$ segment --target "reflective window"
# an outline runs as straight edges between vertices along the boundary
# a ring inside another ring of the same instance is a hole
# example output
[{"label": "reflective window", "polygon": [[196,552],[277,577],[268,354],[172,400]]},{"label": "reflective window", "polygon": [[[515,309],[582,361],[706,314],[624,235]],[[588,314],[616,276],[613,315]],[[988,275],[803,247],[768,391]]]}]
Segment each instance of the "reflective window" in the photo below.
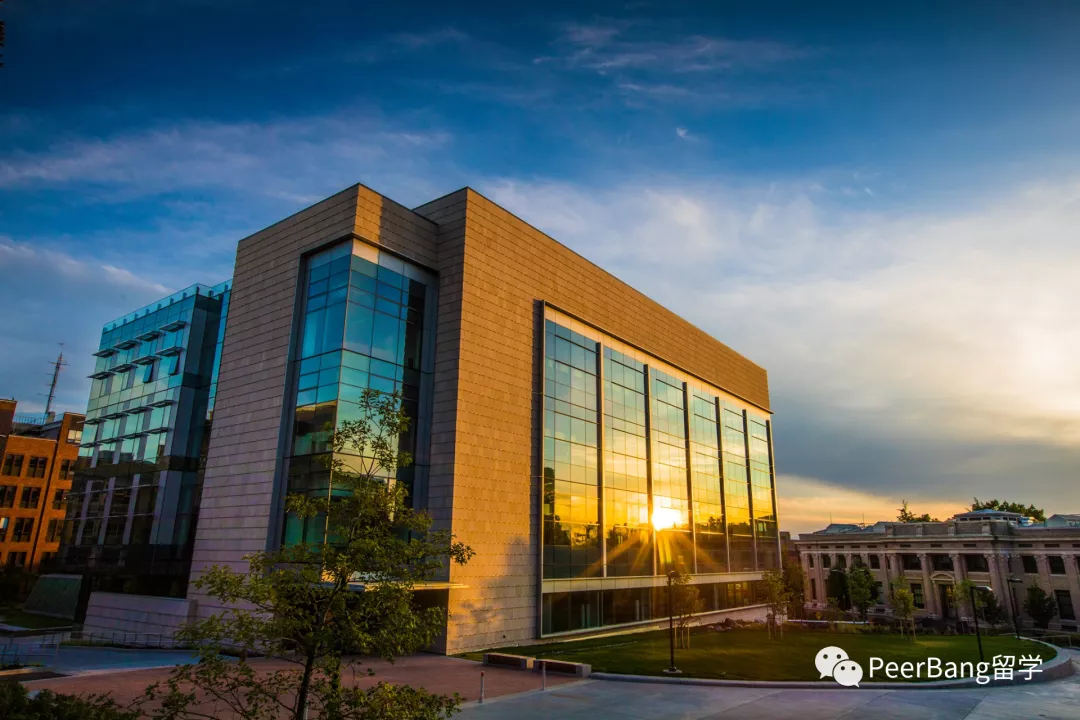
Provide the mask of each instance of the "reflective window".
[{"label": "reflective window", "polygon": [[604,488],[605,520],[604,535],[606,546],[607,574],[613,576],[653,575],[653,555],[652,532],[649,515],[648,474],[648,436],[646,430],[646,415],[645,370],[643,364],[610,348],[604,348],[603,374],[604,382]]},{"label": "reflective window", "polygon": [[653,524],[657,532],[657,549],[658,571],[664,575],[672,569],[693,572],[693,545],[690,530],[688,474],[686,450],[687,434],[685,411],[685,394],[682,382],[660,371],[652,370],[651,397]]},{"label": "reflective window", "polygon": [[599,510],[597,343],[552,322],[547,322],[545,342],[544,455],[544,577],[555,578],[598,576],[603,575],[599,537]]},{"label": "reflective window", "polygon": [[[308,259],[305,295],[305,312],[301,331],[300,358],[293,368],[296,385],[295,411],[288,471],[288,492],[326,493],[330,481],[326,460],[333,431],[345,422],[361,419],[359,402],[364,391],[370,389],[389,394],[397,392],[411,421],[409,431],[400,441],[400,449],[417,457],[417,436],[420,411],[422,333],[429,283],[412,277],[422,275],[395,258],[374,252],[375,260],[351,254],[353,245],[347,242]],[[326,520],[285,517],[284,544],[322,541]],[[427,471],[420,463],[398,471],[397,479],[411,488],[416,475]]]}]

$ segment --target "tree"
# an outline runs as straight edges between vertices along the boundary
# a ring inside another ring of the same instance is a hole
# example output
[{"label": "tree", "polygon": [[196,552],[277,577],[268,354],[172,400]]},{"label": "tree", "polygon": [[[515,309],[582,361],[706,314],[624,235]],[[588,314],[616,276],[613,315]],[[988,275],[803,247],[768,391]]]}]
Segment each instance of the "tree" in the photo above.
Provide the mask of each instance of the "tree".
[{"label": "tree", "polygon": [[[954,585],[952,595],[952,602],[958,613],[966,613],[972,615],[976,609],[981,611],[985,606],[985,599],[978,591],[975,583],[968,578]],[[971,599],[973,592],[975,592],[975,609],[973,609]]]},{"label": "tree", "polygon": [[802,564],[797,561],[786,563],[783,570],[785,585],[790,596],[789,611],[797,617],[803,617],[803,611],[805,603],[805,597],[806,577]]},{"label": "tree", "polygon": [[677,570],[672,582],[672,594],[673,612],[678,630],[678,647],[683,648],[690,648],[690,624],[694,616],[704,611],[704,604],[697,586],[690,583],[691,574]]},{"label": "tree", "polygon": [[788,587],[784,572],[778,569],[772,569],[764,572],[762,578],[762,584],[765,602],[769,609],[770,621],[769,627],[770,637],[772,636],[772,628],[774,623],[778,624],[781,638],[783,634],[783,624],[792,600],[792,594]]},{"label": "tree", "polygon": [[[209,717],[198,704],[202,699],[222,704],[244,719],[270,720],[284,713],[301,720],[309,713],[327,719],[441,718],[455,711],[460,698],[433,695],[424,690],[381,683],[368,690],[342,686],[343,669],[356,670],[343,654],[372,655],[392,659],[429,646],[444,624],[446,612],[438,608],[419,609],[414,603],[413,584],[433,578],[448,559],[463,565],[474,553],[445,531],[432,530],[431,517],[408,506],[405,487],[394,479],[397,469],[412,462],[408,454],[399,451],[399,440],[410,424],[398,397],[367,390],[361,396],[359,420],[344,421],[336,432],[330,432],[329,487],[310,495],[289,495],[285,510],[305,522],[322,538],[250,555],[246,572],[214,565],[194,585],[230,609],[186,626],[180,638],[200,648],[199,662],[178,667],[164,686],[152,685],[139,701],[152,717],[165,719]],[[295,667],[264,673],[245,660],[247,656],[259,654],[293,663]],[[225,650],[242,658],[230,663],[221,655]]]},{"label": "tree", "polygon": [[1024,607],[1025,611],[1033,620],[1036,626],[1042,629],[1047,629],[1050,623],[1058,613],[1056,599],[1038,586],[1034,585],[1028,587]]},{"label": "tree", "polygon": [[844,570],[834,567],[830,571],[826,578],[826,597],[835,599],[835,604],[838,609],[845,612],[851,609],[851,600],[848,589],[847,580],[847,575]]},{"label": "tree", "polygon": [[848,593],[851,605],[857,609],[862,619],[866,619],[868,611],[876,598],[876,583],[869,569],[862,565],[855,565],[848,570],[846,579]]},{"label": "tree", "polygon": [[938,518],[933,518],[927,513],[920,515],[915,515],[910,511],[906,500],[902,500],[902,506],[898,511],[897,521],[903,523],[934,522],[941,522]]},{"label": "tree", "polygon": [[1020,503],[1005,501],[1001,501],[994,499],[984,502],[975,497],[969,510],[974,511],[986,509],[1018,513],[1023,516],[1032,518],[1036,522],[1045,522],[1046,518],[1044,510],[1033,505],[1029,505],[1025,506]]},{"label": "tree", "polygon": [[904,633],[904,621],[910,621],[913,641],[915,637],[915,629],[914,616],[916,609],[913,595],[906,577],[900,576],[891,583],[891,603],[894,615],[899,618],[902,635]]}]

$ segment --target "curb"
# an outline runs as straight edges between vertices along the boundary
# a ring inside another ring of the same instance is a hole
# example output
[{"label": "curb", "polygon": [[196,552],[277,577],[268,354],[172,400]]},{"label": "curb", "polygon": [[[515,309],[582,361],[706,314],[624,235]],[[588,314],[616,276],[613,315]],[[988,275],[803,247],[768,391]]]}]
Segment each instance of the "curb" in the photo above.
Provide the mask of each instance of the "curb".
[{"label": "curb", "polygon": [[[1067,649],[1057,647],[1033,638],[1022,638],[1053,647],[1057,653],[1056,657],[1039,665],[1036,674],[1029,680],[1014,676],[1012,680],[992,680],[980,685],[975,678],[963,678],[912,683],[908,682],[862,682],[856,689],[891,690],[924,690],[982,688],[1024,685],[1048,682],[1072,676],[1076,671],[1071,654]],[[601,672],[593,672],[589,678],[597,680],[662,684],[787,689],[811,689],[828,690],[847,689],[832,682],[810,681],[756,681],[633,675]]]}]

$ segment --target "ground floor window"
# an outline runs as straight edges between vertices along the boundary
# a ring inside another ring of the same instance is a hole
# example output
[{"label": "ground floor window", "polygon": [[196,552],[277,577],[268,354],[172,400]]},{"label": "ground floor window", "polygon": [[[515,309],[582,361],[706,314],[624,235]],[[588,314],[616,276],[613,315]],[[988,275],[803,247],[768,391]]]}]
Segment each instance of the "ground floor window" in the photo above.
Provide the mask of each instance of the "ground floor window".
[{"label": "ground floor window", "polygon": [[[654,587],[545,593],[542,604],[542,635],[635,623],[667,617],[667,586]],[[709,612],[747,606],[761,602],[762,594],[759,581],[747,582],[713,583],[697,585],[705,612]]]}]

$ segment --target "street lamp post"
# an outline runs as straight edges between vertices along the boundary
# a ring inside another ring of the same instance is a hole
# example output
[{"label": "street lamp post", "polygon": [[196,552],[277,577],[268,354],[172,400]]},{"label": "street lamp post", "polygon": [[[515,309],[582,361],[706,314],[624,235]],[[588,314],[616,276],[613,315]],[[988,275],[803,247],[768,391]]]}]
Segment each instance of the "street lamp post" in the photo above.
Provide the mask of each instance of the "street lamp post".
[{"label": "street lamp post", "polygon": [[669,633],[670,663],[669,667],[663,671],[667,674],[681,674],[680,670],[675,667],[674,630],[673,618],[674,616],[673,595],[673,582],[677,575],[673,569],[667,575],[667,595],[669,614]]},{"label": "street lamp post", "polygon": [[971,603],[977,639],[979,651],[980,661],[983,661],[983,650],[981,640],[981,635],[979,626],[975,592],[975,586],[969,586]]},{"label": "street lamp post", "polygon": [[1024,580],[1010,575],[1007,579],[1009,590],[1010,600],[1013,613],[1014,629],[1017,641],[1020,639],[1020,620],[1016,597],[1015,593],[1012,586],[1018,584],[1022,585]]}]

